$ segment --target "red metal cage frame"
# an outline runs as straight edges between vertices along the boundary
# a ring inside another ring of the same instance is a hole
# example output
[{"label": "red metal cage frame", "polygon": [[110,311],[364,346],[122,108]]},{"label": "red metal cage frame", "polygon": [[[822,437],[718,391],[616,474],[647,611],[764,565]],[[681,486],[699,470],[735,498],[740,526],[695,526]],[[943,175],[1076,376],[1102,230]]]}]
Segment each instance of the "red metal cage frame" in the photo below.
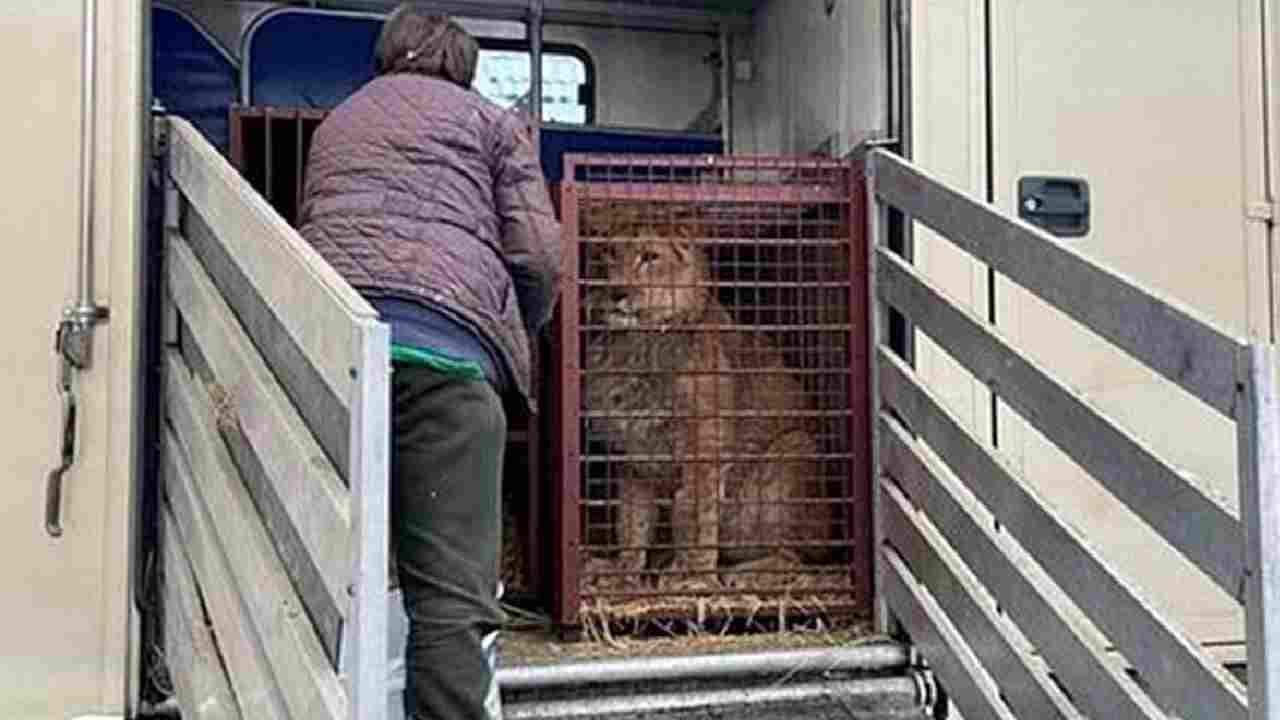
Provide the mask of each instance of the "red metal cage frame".
[{"label": "red metal cage frame", "polygon": [[[560,304],[553,323],[547,366],[549,377],[547,419],[553,477],[550,510],[554,537],[551,562],[552,617],[562,626],[578,625],[581,599],[579,551],[583,542],[580,512],[582,477],[579,419],[581,408],[579,273],[581,242],[579,203],[584,193],[622,200],[691,203],[841,203],[847,205],[848,219],[850,324],[848,330],[850,371],[848,431],[853,459],[846,496],[850,518],[859,520],[849,539],[854,602],[860,614],[869,611],[873,591],[872,554],[869,400],[870,373],[865,181],[859,161],[788,157],[729,157],[578,155],[566,155],[564,181],[555,189],[563,227],[563,272]],[[669,175],[666,182],[607,183],[581,179],[588,166],[678,169],[703,173],[700,178]],[[734,174],[772,170],[779,177],[767,183],[733,183]],[[807,180],[838,169],[844,180],[835,184]],[[707,174],[721,181],[706,181]]]}]

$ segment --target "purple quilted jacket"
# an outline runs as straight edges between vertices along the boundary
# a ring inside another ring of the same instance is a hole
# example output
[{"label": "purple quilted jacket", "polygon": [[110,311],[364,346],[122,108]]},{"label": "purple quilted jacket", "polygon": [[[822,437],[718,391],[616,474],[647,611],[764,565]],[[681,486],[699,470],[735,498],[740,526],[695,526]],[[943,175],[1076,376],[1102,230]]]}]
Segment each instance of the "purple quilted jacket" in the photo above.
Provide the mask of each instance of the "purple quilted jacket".
[{"label": "purple quilted jacket", "polygon": [[371,299],[392,298],[417,302],[445,313],[477,332],[498,350],[521,394],[528,400],[531,386],[529,337],[549,320],[556,298],[560,269],[560,233],[532,144],[520,119],[471,91],[421,75],[397,74],[373,79],[331,112],[317,129],[309,156],[299,223],[301,234],[360,292]]}]

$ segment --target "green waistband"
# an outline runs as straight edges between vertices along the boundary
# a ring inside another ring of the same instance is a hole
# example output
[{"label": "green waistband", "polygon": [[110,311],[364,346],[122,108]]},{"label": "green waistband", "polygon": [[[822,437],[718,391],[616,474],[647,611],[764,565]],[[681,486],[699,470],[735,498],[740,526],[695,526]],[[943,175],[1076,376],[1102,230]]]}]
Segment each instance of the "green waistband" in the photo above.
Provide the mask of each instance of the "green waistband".
[{"label": "green waistband", "polygon": [[393,361],[409,365],[427,367],[440,373],[471,380],[486,380],[485,374],[482,366],[474,361],[457,359],[434,351],[430,349],[393,344],[391,346],[391,357]]}]

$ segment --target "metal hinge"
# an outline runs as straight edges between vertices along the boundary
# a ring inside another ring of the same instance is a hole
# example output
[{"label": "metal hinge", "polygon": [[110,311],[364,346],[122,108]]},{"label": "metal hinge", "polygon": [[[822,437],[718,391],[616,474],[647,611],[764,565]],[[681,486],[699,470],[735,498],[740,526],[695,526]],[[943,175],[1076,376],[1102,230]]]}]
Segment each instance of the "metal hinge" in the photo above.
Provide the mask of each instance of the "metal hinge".
[{"label": "metal hinge", "polygon": [[167,110],[160,100],[154,99],[151,107],[152,129],[151,136],[153,157],[162,157],[168,153],[169,125],[167,121]]},{"label": "metal hinge", "polygon": [[152,161],[150,165],[149,180],[157,188],[163,187],[164,169],[164,159],[168,156],[169,144],[169,125],[167,117],[167,111],[159,100],[154,100],[151,109],[151,155]]},{"label": "metal hinge", "polygon": [[916,705],[925,717],[945,717],[949,715],[948,701],[945,695],[941,690],[932,670],[927,667],[916,667],[909,671],[917,689]]},{"label": "metal hinge", "polygon": [[878,132],[874,132],[858,142],[843,155],[843,159],[860,162],[870,151],[877,149],[884,149],[896,154],[900,153],[900,140],[888,134]]},{"label": "metal hinge", "polygon": [[1251,202],[1247,204],[1245,210],[1245,215],[1247,219],[1260,222],[1264,222],[1268,224],[1273,224],[1280,213],[1277,208],[1277,204],[1266,201]]}]

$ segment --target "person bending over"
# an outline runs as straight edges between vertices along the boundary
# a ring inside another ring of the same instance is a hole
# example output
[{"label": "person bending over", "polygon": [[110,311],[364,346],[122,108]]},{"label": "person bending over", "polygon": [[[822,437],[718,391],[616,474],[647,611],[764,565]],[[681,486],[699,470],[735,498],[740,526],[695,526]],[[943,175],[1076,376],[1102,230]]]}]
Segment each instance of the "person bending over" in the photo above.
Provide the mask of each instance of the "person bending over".
[{"label": "person bending over", "polygon": [[505,396],[530,399],[530,339],[550,319],[558,286],[560,235],[525,121],[472,91],[479,50],[476,40],[450,19],[406,2],[387,18],[375,49],[377,76],[333,110],[318,127],[310,149],[299,225],[302,236],[373,305],[392,329],[392,392],[391,522],[407,619],[405,716],[419,720],[494,719],[502,716],[491,653],[503,616],[497,601],[501,534],[500,488],[506,432]]}]

